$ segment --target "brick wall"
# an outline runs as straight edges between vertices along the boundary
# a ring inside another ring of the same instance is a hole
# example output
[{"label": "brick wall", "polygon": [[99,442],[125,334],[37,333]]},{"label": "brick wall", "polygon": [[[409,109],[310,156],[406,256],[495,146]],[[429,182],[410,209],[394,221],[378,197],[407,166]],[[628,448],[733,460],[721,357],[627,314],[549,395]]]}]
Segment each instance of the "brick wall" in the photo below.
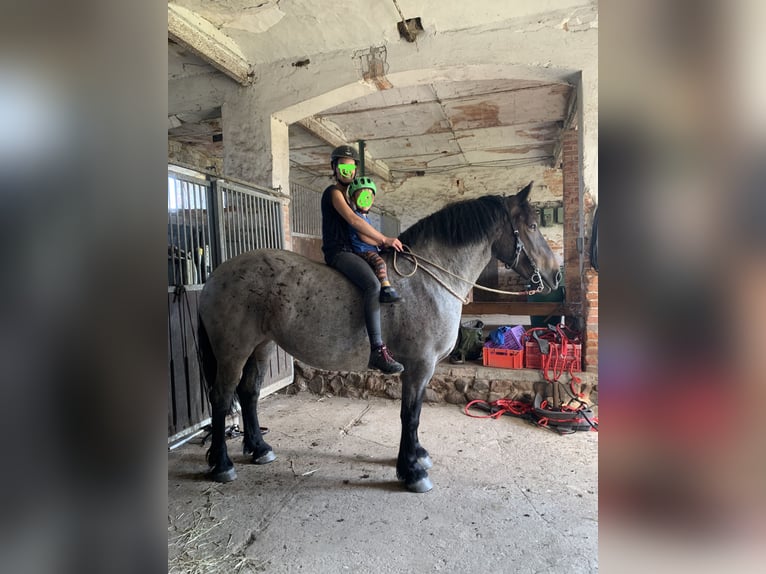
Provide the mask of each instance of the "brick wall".
[{"label": "brick wall", "polygon": [[587,372],[596,372],[598,369],[598,273],[590,267],[585,273],[585,288],[586,292],[585,311],[585,328],[584,367]]},{"label": "brick wall", "polygon": [[577,240],[580,230],[580,190],[578,136],[576,129],[569,129],[563,135],[562,165],[563,187],[564,221],[564,269],[567,293],[566,301],[577,310],[582,301],[581,268],[581,255],[577,248]]},{"label": "brick wall", "polygon": [[[566,131],[563,136],[562,165],[564,213],[564,269],[566,285],[566,301],[575,316],[581,319],[585,334],[583,352],[584,367],[586,371],[595,372],[598,366],[598,273],[591,268],[588,254],[590,245],[590,225],[595,204],[588,194],[581,193],[580,172],[579,134],[575,127]],[[578,250],[577,241],[581,234],[584,238],[582,249]],[[586,229],[581,230],[581,215]]]}]

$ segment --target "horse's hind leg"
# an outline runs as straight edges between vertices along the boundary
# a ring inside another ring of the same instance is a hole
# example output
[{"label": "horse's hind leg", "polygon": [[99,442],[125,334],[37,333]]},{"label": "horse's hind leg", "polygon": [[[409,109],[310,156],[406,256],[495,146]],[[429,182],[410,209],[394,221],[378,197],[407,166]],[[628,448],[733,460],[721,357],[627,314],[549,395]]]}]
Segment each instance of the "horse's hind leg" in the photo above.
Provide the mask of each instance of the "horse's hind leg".
[{"label": "horse's hind leg", "polygon": [[432,466],[428,452],[420,445],[418,437],[418,430],[422,404],[426,386],[434,371],[434,366],[426,364],[415,365],[407,364],[402,375],[402,401],[400,414],[402,426],[399,454],[397,461],[397,477],[404,482],[409,490],[420,493],[430,491],[433,487],[426,470]]},{"label": "horse's hind leg", "polygon": [[210,474],[212,479],[218,482],[228,482],[236,479],[236,472],[233,464],[228,455],[225,434],[225,417],[230,413],[237,381],[239,377],[238,369],[223,364],[219,362],[216,370],[215,383],[210,393],[210,398],[212,413],[212,431],[211,446],[208,452],[208,462],[212,469]]},{"label": "horse's hind leg", "polygon": [[248,360],[243,370],[242,379],[237,388],[237,392],[242,411],[242,416],[244,427],[244,433],[243,448],[244,454],[253,454],[253,463],[264,464],[274,461],[276,457],[271,446],[264,441],[260,428],[257,413],[257,404],[260,394],[261,387],[267,371],[269,359],[275,346],[273,342],[267,342],[258,346]]}]

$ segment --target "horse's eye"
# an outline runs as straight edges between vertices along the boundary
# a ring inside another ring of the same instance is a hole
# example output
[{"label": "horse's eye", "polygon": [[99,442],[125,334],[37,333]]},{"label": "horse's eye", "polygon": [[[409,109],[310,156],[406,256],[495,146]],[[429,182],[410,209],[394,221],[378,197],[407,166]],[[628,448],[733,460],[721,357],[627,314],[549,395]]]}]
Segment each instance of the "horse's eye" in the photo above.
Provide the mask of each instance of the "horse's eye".
[{"label": "horse's eye", "polygon": [[532,231],[536,231],[538,226],[537,225],[536,223],[532,223],[530,226],[530,228]]}]

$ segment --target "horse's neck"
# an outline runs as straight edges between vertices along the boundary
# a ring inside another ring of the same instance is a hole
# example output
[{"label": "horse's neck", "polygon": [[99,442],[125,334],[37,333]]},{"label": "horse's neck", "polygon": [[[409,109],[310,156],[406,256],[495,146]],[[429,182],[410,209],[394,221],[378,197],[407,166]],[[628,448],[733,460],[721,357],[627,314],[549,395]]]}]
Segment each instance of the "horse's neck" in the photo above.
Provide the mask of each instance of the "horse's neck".
[{"label": "horse's neck", "polygon": [[446,246],[433,244],[426,246],[416,246],[412,248],[414,253],[434,263],[465,280],[465,282],[440,271],[427,264],[425,266],[436,273],[442,281],[463,298],[466,297],[472,286],[491,259],[491,246],[487,243],[465,246]]}]

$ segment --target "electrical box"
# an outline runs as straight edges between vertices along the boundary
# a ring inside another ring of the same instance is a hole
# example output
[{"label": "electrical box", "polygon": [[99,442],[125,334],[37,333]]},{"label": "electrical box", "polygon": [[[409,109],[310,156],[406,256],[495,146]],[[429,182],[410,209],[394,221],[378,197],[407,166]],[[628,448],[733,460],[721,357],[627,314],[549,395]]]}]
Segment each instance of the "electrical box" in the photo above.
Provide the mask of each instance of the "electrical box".
[{"label": "electrical box", "polygon": [[564,223],[564,208],[562,207],[557,207],[555,211],[555,222],[558,223]]},{"label": "electrical box", "polygon": [[541,210],[541,225],[545,227],[551,226],[554,222],[554,208],[550,207],[546,207]]}]

